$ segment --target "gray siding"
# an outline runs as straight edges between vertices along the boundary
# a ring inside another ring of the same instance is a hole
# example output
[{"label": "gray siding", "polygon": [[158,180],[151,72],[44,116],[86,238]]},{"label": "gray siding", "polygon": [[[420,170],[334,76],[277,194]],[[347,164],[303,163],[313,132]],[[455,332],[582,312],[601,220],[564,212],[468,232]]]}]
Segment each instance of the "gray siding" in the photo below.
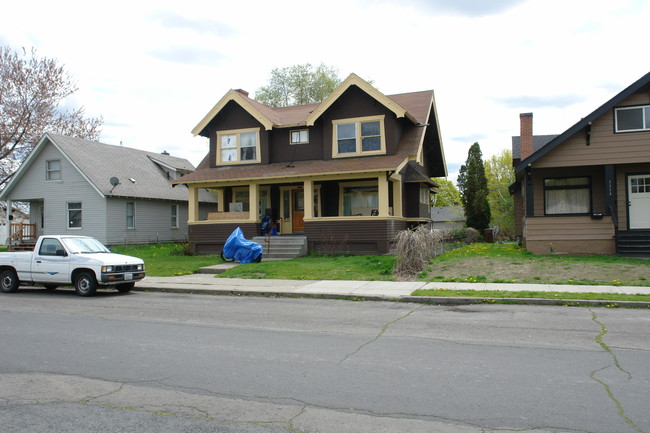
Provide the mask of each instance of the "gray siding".
[{"label": "gray siding", "polygon": [[[101,241],[106,243],[106,209],[103,197],[94,189],[57,149],[48,144],[38,156],[21,179],[15,186],[10,196],[11,200],[37,202],[41,200],[44,204],[44,221],[43,234],[65,234],[86,235],[95,237]],[[68,202],[82,202],[82,229],[68,229],[67,224],[67,206]],[[46,181],[46,161],[59,159],[61,163],[62,179],[55,181]],[[33,206],[32,222],[38,221],[37,206]]]}]

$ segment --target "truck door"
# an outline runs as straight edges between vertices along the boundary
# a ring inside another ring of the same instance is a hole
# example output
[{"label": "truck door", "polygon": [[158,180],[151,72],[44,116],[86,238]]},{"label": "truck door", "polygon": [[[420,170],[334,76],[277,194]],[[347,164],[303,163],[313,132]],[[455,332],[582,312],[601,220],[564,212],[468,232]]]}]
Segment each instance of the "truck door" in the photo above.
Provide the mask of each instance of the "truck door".
[{"label": "truck door", "polygon": [[58,239],[52,238],[43,238],[37,251],[34,252],[32,267],[32,278],[34,282],[51,283],[69,283],[70,263],[70,258],[63,246]]}]

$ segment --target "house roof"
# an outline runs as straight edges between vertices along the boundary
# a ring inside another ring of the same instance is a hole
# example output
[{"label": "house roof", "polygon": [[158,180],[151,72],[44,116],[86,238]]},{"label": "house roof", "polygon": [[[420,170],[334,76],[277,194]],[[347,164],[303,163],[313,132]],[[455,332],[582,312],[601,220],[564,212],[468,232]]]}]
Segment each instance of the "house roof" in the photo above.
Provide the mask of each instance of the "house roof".
[{"label": "house roof", "polygon": [[[417,92],[393,95],[384,95],[370,84],[353,73],[341,83],[322,103],[275,108],[266,106],[249,97],[247,92],[240,90],[229,90],[192,130],[193,135],[205,135],[207,126],[222,109],[231,101],[237,103],[263,125],[266,130],[279,127],[311,126],[346,90],[352,86],[358,87],[387,108],[395,113],[397,117],[406,117],[414,123],[426,123],[432,103],[433,91]],[[427,102],[423,104],[419,96],[422,93],[431,95]]]},{"label": "house roof", "polygon": [[[554,135],[533,135],[533,153],[540,149],[551,141],[559,135],[556,134]],[[514,161],[520,159],[520,136],[512,136],[512,157]]]},{"label": "house roof", "polygon": [[560,145],[578,132],[584,129],[597,119],[632,95],[646,86],[650,83],[650,71],[643,76],[578,122],[561,134],[553,139],[545,145],[515,166],[515,171],[518,172],[522,170],[527,166],[533,163]]},{"label": "house roof", "polygon": [[[48,143],[58,149],[100,195],[107,197],[115,197],[187,201],[188,193],[186,188],[173,188],[166,170],[187,174],[195,169],[187,159],[125,147],[105,144],[99,142],[50,133],[45,133],[39,142],[0,195],[0,199],[6,199],[13,188],[28,171],[35,160]],[[215,202],[215,198],[204,190],[199,201]],[[110,180],[113,176],[119,180],[119,185],[113,186]]]}]

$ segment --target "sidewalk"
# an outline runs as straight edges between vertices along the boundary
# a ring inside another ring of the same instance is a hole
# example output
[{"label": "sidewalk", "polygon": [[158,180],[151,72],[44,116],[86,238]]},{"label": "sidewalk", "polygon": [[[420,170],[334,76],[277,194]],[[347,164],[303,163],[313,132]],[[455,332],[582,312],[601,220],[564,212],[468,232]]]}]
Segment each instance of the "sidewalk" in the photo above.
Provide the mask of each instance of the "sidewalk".
[{"label": "sidewalk", "polygon": [[[419,289],[476,290],[589,293],[650,294],[650,287],[618,286],[592,286],[570,285],[474,283],[366,281],[320,280],[239,279],[233,278],[217,278],[212,274],[191,274],[191,275],[168,277],[147,277],[136,284],[135,290],[146,291],[179,292],[232,295],[258,295],[288,297],[349,298],[363,300],[384,300],[449,304],[461,304],[474,303],[484,299],[472,297],[416,297],[410,295],[413,291]],[[511,298],[512,302],[544,304],[564,304],[568,302],[589,305],[604,305],[616,303],[617,305],[650,307],[650,302],[610,301],[584,301],[561,299]],[[488,298],[500,300],[505,298]]]}]

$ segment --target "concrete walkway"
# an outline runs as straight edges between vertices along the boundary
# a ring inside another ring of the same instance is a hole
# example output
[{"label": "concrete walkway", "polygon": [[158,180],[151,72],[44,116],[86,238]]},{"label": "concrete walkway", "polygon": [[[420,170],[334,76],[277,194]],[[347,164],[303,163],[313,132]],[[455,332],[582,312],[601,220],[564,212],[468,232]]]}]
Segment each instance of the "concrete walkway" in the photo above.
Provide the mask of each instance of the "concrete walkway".
[{"label": "concrete walkway", "polygon": [[[650,294],[650,287],[618,286],[591,286],[569,285],[527,284],[463,283],[435,282],[350,281],[334,280],[292,280],[217,278],[212,274],[193,274],[184,276],[164,277],[147,277],[136,285],[136,290],[234,295],[254,295],[295,297],[348,298],[364,300],[394,300],[412,302],[425,302],[451,304],[476,303],[484,298],[434,297],[415,297],[410,294],[416,289],[478,290],[519,291],[589,293],[642,294]],[[512,298],[513,302],[564,304],[568,302],[592,305],[615,304],[629,306],[650,306],[649,302],[609,301],[574,301],[569,298],[541,299],[530,299]],[[505,298],[488,298],[500,300]]]}]

